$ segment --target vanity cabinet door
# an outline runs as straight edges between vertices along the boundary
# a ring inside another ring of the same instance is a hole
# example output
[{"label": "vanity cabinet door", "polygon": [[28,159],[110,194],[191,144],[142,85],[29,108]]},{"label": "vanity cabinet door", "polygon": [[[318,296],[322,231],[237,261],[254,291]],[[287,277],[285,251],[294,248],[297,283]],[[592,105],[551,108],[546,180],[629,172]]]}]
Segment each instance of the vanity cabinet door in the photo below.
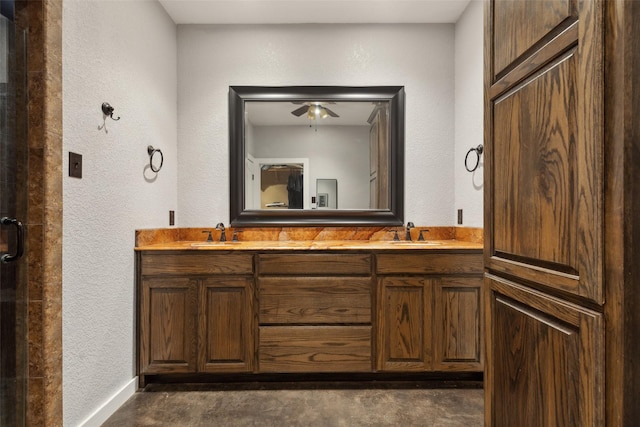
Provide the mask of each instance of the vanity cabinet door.
[{"label": "vanity cabinet door", "polygon": [[245,372],[252,371],[254,364],[254,332],[255,328],[253,312],[254,302],[253,279],[249,277],[213,277],[202,280],[199,297],[200,311],[198,323],[199,347],[198,367],[200,372]]},{"label": "vanity cabinet door", "polygon": [[379,280],[378,305],[377,368],[382,371],[425,371],[431,368],[432,293],[432,280],[418,277],[386,277]]},{"label": "vanity cabinet door", "polygon": [[176,277],[172,278],[149,278],[142,281],[139,330],[140,338],[140,374],[191,373],[196,372],[196,350],[197,342],[196,329],[197,305],[197,295],[198,281],[187,278]]},{"label": "vanity cabinet door", "polygon": [[434,281],[434,320],[433,324],[434,350],[434,370],[441,371],[482,371],[483,365],[483,338],[481,317],[483,277],[453,277],[440,278]]}]

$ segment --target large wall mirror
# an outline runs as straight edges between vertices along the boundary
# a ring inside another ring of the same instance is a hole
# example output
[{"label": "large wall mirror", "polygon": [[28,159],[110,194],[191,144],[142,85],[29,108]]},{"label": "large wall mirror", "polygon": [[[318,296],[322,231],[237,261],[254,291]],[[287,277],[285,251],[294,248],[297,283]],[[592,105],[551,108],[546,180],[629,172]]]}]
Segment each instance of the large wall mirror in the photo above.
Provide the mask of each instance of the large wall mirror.
[{"label": "large wall mirror", "polygon": [[[323,86],[303,87],[276,87],[231,86],[229,92],[230,134],[230,219],[233,226],[302,225],[401,225],[403,221],[404,179],[404,88],[399,86],[365,87]],[[330,183],[335,192],[326,186]]]}]

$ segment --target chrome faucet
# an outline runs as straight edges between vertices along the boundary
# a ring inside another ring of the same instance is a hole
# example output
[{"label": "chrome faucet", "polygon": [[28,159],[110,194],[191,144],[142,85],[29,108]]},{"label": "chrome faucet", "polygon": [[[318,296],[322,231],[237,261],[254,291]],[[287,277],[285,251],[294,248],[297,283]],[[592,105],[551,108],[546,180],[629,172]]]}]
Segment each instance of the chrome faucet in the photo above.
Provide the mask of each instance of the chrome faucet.
[{"label": "chrome faucet", "polygon": [[411,241],[412,239],[410,231],[413,228],[415,228],[415,226],[413,222],[408,222],[406,226],[406,235],[405,240],[407,241]]},{"label": "chrome faucet", "polygon": [[221,242],[225,242],[226,240],[225,228],[223,223],[221,222],[217,224],[216,227],[217,230],[221,230],[220,241]]}]

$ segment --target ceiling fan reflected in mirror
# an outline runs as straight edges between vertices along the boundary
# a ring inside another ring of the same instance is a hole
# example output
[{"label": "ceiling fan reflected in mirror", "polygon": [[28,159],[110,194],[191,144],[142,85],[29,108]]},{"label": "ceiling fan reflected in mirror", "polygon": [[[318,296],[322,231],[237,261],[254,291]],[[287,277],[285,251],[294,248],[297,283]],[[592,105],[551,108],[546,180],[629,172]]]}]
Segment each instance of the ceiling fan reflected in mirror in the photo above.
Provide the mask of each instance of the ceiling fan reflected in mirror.
[{"label": "ceiling fan reflected in mirror", "polygon": [[[298,108],[290,113],[298,117],[299,117],[306,113],[308,120],[314,120],[320,118],[324,119],[330,116],[338,118],[340,116],[325,106],[323,102],[303,102],[304,105]],[[335,102],[329,102],[329,104],[335,104]]]}]

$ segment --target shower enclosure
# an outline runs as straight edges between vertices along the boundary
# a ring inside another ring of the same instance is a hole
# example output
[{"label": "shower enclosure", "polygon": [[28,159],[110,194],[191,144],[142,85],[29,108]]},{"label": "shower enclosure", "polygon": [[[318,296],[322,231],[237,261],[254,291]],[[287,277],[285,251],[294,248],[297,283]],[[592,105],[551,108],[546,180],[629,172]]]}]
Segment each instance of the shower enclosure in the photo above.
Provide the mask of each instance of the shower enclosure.
[{"label": "shower enclosure", "polygon": [[17,27],[10,19],[0,15],[0,427],[25,425],[27,357],[26,262],[22,256],[25,237],[23,223],[27,216],[27,191],[26,187],[28,142],[27,137],[27,128],[26,44],[25,32]]}]

